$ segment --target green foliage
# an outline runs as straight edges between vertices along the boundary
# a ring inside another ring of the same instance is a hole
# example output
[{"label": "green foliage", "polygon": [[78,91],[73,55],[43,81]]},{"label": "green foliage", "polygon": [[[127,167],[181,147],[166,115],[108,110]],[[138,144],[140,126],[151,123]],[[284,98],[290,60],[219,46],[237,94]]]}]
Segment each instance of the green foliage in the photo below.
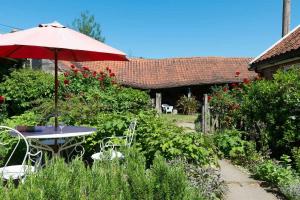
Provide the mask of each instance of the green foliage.
[{"label": "green foliage", "polygon": [[177,108],[184,114],[191,115],[196,113],[198,108],[199,108],[199,103],[194,96],[188,97],[184,95],[185,96],[180,97],[180,98],[177,102]]},{"label": "green foliage", "polygon": [[180,164],[184,164],[184,169],[189,181],[193,187],[197,188],[197,190],[201,193],[204,198],[205,199],[209,200],[213,200],[222,199],[228,188],[224,181],[222,179],[218,170],[218,169],[210,167],[202,167],[196,164],[186,162],[184,159],[175,159],[168,162],[172,165],[180,163]]},{"label": "green foliage", "polygon": [[247,165],[251,166],[258,162],[260,159],[260,157],[255,148],[255,143],[247,141],[248,140],[243,139],[243,133],[237,130],[225,130],[215,134],[214,139],[217,147],[220,152],[226,157],[232,159],[232,161],[238,164]]},{"label": "green foliage", "polygon": [[294,161],[295,167],[295,168],[300,175],[300,148],[298,147],[294,147],[292,151],[292,157]]},{"label": "green foliage", "polygon": [[181,156],[185,158],[190,162],[195,162],[202,166],[205,165],[212,165],[216,164],[217,158],[215,154],[211,143],[206,140],[200,133],[184,133],[183,129],[176,126],[168,122],[163,121],[161,117],[157,116],[147,113],[141,113],[138,117],[137,135],[136,139],[139,144],[143,150],[147,159],[150,163],[153,158],[156,151],[160,151],[163,156],[168,159],[171,159],[178,156]]},{"label": "green foliage", "polygon": [[87,11],[83,12],[81,12],[80,17],[75,19],[72,24],[73,28],[78,31],[84,34],[102,42],[106,41],[105,40],[105,39],[102,35],[101,27],[100,24],[95,21],[95,17]]},{"label": "green foliage", "polygon": [[299,200],[300,198],[300,180],[295,180],[291,182],[290,182],[287,184],[283,184],[279,186],[280,192],[285,195],[285,198],[286,196],[288,200]]},{"label": "green foliage", "polygon": [[6,186],[0,185],[0,199],[6,199],[73,199],[75,200],[88,199],[148,199],[159,200],[164,199],[168,200],[175,199],[202,199],[201,195],[195,188],[191,187],[184,172],[182,165],[172,166],[168,165],[161,156],[157,156],[154,160],[153,166],[147,170],[145,168],[145,159],[141,156],[139,152],[131,151],[126,154],[126,160],[122,163],[117,160],[105,162],[97,162],[91,167],[85,167],[84,163],[77,159],[73,160],[71,164],[67,164],[62,160],[53,160],[52,162],[46,163],[46,167],[39,172],[28,176],[24,184],[20,184],[16,189],[11,183]]},{"label": "green foliage", "polygon": [[[40,120],[39,116],[33,112],[25,112],[25,113],[19,116],[14,116],[9,119],[5,119],[1,125],[4,125],[9,127],[14,128],[17,126],[34,126],[39,124],[39,120]],[[16,137],[11,136],[11,135],[6,132],[0,132],[0,142],[1,142],[7,145],[3,146],[0,145],[1,148],[0,153],[0,166],[3,166],[6,161],[11,153],[17,142]],[[24,157],[24,151],[25,151],[23,142],[17,150],[13,158],[14,162],[20,164],[21,162]]]},{"label": "green foliage", "polygon": [[266,155],[271,149],[271,156],[279,159],[282,154],[286,154],[291,156],[292,147],[298,146],[300,141],[300,136],[299,132],[300,128],[300,68],[293,68],[287,71],[278,71],[274,76],[274,80],[260,80],[249,83],[249,82],[233,87],[229,91],[227,87],[216,89],[212,96],[210,103],[213,108],[213,113],[219,115],[220,121],[222,128],[230,127],[234,127],[240,130],[246,131],[248,139],[255,141],[257,149]]},{"label": "green foliage", "polygon": [[7,111],[7,105],[4,103],[0,103],[0,123],[5,119],[6,119],[8,114]]},{"label": "green foliage", "polygon": [[279,164],[278,164],[271,160],[267,160],[257,165],[255,169],[254,168],[254,173],[255,177],[261,180],[267,181],[267,182],[272,184],[275,186],[279,186],[277,185],[288,183],[295,179],[295,175],[291,169],[290,168],[286,168],[283,166]]},{"label": "green foliage", "polygon": [[243,92],[242,88],[246,88],[248,86],[232,84],[235,86],[230,90],[228,85],[223,87],[217,87],[213,88],[213,96],[209,96],[209,102],[211,109],[212,114],[216,116],[217,114],[220,124],[220,125],[223,129],[228,128],[233,128],[237,127],[241,118],[240,108],[241,100],[243,93]]},{"label": "green foliage", "polygon": [[290,155],[291,146],[293,146],[300,142],[300,134],[299,136],[300,124],[300,69],[292,69],[286,72],[280,71],[274,76],[274,81],[266,81],[264,80],[256,82],[249,87],[247,95],[244,96],[243,101],[244,101],[241,112],[246,116],[245,125],[247,129],[256,131],[258,134],[254,136],[259,140],[261,144],[266,144],[271,148],[272,152],[277,158],[284,153]]},{"label": "green foliage", "polygon": [[21,114],[26,110],[30,109],[38,104],[37,99],[41,100],[44,98],[49,98],[53,97],[54,85],[54,79],[52,75],[38,70],[23,69],[12,72],[9,76],[6,77],[4,82],[0,84],[0,93],[5,96],[8,107],[9,112],[9,116],[17,115]]}]

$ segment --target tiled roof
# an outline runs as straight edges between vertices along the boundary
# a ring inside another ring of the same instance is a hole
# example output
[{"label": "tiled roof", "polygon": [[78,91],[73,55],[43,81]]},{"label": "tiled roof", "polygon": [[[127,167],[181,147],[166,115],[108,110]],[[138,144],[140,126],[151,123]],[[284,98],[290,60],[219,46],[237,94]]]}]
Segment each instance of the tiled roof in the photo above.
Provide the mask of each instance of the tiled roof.
[{"label": "tiled roof", "polygon": [[[104,70],[106,67],[110,67],[120,81],[125,85],[131,86],[136,88],[149,89],[167,88],[193,85],[212,84],[239,82],[243,81],[244,78],[253,79],[256,73],[248,71],[248,64],[252,58],[235,58],[213,57],[191,57],[189,58],[178,58],[156,59],[148,59],[132,58],[127,61],[106,61],[90,62],[74,63],[77,67],[88,66],[91,70],[98,71]],[[66,62],[61,62],[65,66],[70,66],[70,63]],[[236,72],[240,72],[239,77],[236,77]]]},{"label": "tiled roof", "polygon": [[260,64],[261,63],[266,62],[266,61],[275,59],[286,54],[291,53],[295,51],[300,49],[300,26],[298,26],[284,37],[278,41],[272,46],[260,55],[253,60],[250,64],[251,66]]}]

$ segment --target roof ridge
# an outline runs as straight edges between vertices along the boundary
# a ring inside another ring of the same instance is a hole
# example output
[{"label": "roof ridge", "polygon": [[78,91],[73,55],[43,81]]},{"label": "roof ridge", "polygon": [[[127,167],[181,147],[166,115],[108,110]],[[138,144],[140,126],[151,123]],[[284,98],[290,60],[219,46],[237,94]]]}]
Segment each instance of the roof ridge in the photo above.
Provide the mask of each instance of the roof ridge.
[{"label": "roof ridge", "polygon": [[142,60],[146,61],[150,61],[165,60],[176,60],[193,59],[251,59],[254,57],[233,57],[217,56],[194,56],[190,57],[178,57],[162,58],[127,58],[130,60],[135,61],[139,60],[144,61]]},{"label": "roof ridge", "polygon": [[259,59],[268,52],[272,49],[277,45],[287,38],[288,37],[298,29],[300,28],[300,24],[297,26],[291,31],[287,34],[272,45],[267,49],[260,54],[252,60],[249,64],[250,65],[257,61]]}]

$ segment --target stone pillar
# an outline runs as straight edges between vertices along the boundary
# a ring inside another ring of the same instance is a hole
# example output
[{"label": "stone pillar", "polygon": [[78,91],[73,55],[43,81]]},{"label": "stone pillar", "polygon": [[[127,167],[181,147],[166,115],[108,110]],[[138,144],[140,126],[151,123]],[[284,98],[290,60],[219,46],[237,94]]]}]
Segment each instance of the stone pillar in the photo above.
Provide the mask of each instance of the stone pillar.
[{"label": "stone pillar", "polygon": [[155,106],[156,109],[158,113],[162,113],[162,109],[161,105],[162,97],[161,93],[156,93]]}]

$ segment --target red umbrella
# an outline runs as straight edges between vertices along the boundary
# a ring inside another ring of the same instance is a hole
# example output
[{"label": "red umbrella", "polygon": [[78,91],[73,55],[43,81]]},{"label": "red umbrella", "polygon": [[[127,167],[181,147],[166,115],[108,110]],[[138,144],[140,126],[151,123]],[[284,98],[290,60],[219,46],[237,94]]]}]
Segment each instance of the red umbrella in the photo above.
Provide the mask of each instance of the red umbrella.
[{"label": "red umbrella", "polygon": [[104,60],[127,61],[126,54],[94,39],[66,27],[57,22],[55,22],[48,24],[41,24],[37,27],[12,33],[1,35],[0,44],[0,57],[17,58],[49,59],[55,60],[55,126],[57,129],[58,123],[57,115],[58,113],[57,107],[58,97],[58,67],[57,62],[58,60],[77,61],[89,61]]}]

